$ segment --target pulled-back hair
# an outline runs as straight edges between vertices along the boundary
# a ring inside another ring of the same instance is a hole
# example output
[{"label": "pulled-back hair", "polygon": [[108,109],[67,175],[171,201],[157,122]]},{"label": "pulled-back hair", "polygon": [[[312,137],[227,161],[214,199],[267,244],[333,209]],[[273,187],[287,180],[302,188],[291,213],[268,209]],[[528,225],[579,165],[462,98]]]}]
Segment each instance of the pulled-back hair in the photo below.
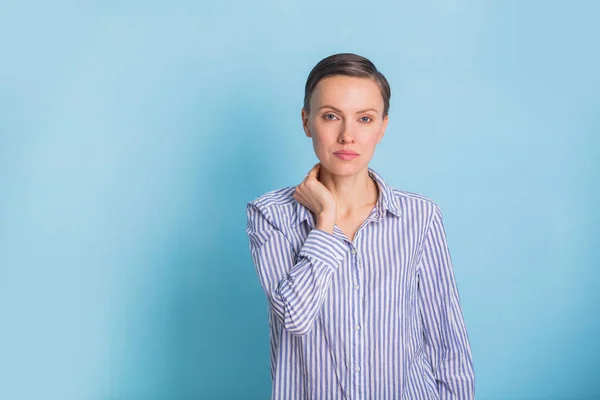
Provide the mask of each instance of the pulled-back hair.
[{"label": "pulled-back hair", "polygon": [[311,97],[318,83],[322,80],[328,77],[338,75],[363,78],[370,78],[379,86],[384,103],[383,117],[387,116],[389,110],[389,106],[391,94],[391,89],[386,78],[375,66],[369,59],[352,53],[340,53],[326,57],[316,64],[309,74],[305,87],[304,106],[303,106],[307,113],[310,113],[309,105]]}]

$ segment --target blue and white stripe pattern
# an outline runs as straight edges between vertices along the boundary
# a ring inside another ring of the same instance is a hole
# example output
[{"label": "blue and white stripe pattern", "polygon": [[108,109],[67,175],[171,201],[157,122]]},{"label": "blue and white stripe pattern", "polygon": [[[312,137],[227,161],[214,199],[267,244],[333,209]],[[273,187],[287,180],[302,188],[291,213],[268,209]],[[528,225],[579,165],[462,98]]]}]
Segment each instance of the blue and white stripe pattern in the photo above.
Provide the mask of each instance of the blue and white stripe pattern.
[{"label": "blue and white stripe pattern", "polygon": [[272,400],[381,399],[473,399],[475,387],[472,356],[440,210],[433,201],[423,196],[390,187],[371,167],[367,169],[379,188],[379,198],[369,217],[357,231],[351,242],[336,225],[332,234],[315,228],[315,215],[292,197],[296,187],[287,187],[269,192],[247,203],[247,232],[253,261],[269,305],[269,318]]}]

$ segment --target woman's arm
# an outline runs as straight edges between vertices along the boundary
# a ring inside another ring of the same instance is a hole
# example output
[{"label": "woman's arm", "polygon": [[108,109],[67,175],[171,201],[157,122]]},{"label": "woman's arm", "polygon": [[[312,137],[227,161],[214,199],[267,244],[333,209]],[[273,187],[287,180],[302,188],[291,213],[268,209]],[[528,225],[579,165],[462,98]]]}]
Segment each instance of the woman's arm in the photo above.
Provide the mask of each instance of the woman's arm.
[{"label": "woman's arm", "polygon": [[419,280],[418,290],[419,294],[419,303],[423,325],[426,352],[435,376],[440,399],[474,399],[474,372],[470,345],[460,303],[460,299],[455,279],[441,212],[436,204],[434,214],[423,244],[423,251],[418,270]]},{"label": "woman's arm", "polygon": [[318,229],[311,230],[297,256],[288,240],[281,231],[274,226],[267,210],[259,209],[252,201],[247,206],[247,223],[246,232],[249,238],[252,258],[262,286],[272,309],[287,331],[296,335],[303,335],[309,332],[320,310],[331,281],[331,276],[341,263],[347,252],[346,245],[332,234]]}]

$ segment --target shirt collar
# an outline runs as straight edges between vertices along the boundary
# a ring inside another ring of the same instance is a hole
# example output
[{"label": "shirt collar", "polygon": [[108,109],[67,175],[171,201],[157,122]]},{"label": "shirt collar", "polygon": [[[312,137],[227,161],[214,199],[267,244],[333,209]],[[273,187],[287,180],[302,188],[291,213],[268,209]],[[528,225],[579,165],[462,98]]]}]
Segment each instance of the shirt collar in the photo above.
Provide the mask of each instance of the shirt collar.
[{"label": "shirt collar", "polygon": [[[377,172],[368,166],[368,172],[377,184],[379,189],[379,196],[376,205],[376,212],[374,217],[370,216],[369,218],[379,221],[385,216],[385,210],[389,211],[394,215],[398,217],[402,216],[396,197],[393,190]],[[296,216],[294,226],[299,226],[302,222],[306,220],[312,228],[315,226],[315,216],[310,210],[299,202],[297,200],[295,206]]]}]

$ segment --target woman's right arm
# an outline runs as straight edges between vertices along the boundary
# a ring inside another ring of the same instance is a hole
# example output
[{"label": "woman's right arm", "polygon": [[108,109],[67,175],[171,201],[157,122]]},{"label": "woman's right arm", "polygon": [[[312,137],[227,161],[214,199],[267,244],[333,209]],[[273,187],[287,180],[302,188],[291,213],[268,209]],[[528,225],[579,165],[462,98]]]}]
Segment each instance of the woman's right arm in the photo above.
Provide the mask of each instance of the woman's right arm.
[{"label": "woman's right arm", "polygon": [[247,221],[246,232],[249,238],[251,255],[263,289],[274,312],[287,331],[296,335],[303,335],[309,332],[320,311],[327,291],[330,287],[332,275],[341,264],[347,252],[344,242],[330,233],[320,229],[311,229],[297,256],[288,240],[281,231],[272,224],[272,219],[266,209],[257,207],[256,203],[250,202],[247,205]]}]

